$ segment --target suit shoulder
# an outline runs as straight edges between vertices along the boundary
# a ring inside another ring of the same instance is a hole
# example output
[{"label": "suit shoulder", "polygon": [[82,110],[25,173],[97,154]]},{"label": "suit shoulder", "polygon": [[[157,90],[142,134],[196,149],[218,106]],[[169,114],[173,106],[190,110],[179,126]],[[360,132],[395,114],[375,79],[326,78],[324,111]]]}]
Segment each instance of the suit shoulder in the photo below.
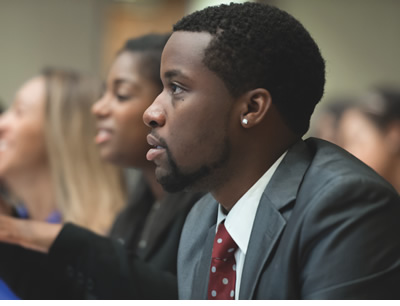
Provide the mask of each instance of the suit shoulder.
[{"label": "suit shoulder", "polygon": [[372,169],[354,156],[336,145],[320,139],[314,138],[310,138],[305,141],[307,146],[311,151],[313,155],[313,159],[307,172],[307,177],[316,179],[321,184],[325,184],[328,182],[331,184],[342,184],[361,183],[360,188],[364,185],[372,185],[376,188],[381,188],[386,189],[390,192],[396,192],[392,186]]}]

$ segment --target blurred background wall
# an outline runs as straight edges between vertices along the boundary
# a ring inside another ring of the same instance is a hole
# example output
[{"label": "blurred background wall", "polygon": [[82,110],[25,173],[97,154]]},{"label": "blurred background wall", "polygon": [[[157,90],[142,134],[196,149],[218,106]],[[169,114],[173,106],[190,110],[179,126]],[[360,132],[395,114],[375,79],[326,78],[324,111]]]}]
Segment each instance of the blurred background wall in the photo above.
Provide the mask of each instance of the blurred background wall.
[{"label": "blurred background wall", "polygon": [[85,72],[96,73],[100,57],[100,47],[102,27],[103,22],[100,17],[99,5],[101,1],[95,0],[0,0],[0,99],[4,100],[4,103],[9,104],[16,90],[23,82],[37,73],[46,65],[54,65],[67,68],[72,67]]},{"label": "blurred background wall", "polygon": [[[115,53],[127,38],[150,32],[166,32],[171,29],[171,25],[185,14],[209,5],[217,4],[225,1],[199,0],[55,0],[0,0],[0,98],[5,105],[10,103],[16,90],[22,83],[40,70],[43,66],[50,65],[75,68],[79,70],[104,76]],[[372,85],[386,83],[400,85],[400,62],[398,58],[400,51],[400,0],[271,0],[265,1],[286,10],[302,22],[317,42],[327,63],[327,83],[324,101],[338,95],[355,95]]]},{"label": "blurred background wall", "polygon": [[322,54],[326,61],[326,80],[325,94],[321,104],[317,106],[315,119],[319,110],[323,105],[339,98],[356,96],[370,87],[383,84],[400,87],[400,62],[397,58],[400,53],[400,20],[398,16],[400,12],[400,1],[394,0],[303,0],[299,1],[293,0],[275,0],[277,6],[287,11],[296,17],[309,31],[320,47]]}]

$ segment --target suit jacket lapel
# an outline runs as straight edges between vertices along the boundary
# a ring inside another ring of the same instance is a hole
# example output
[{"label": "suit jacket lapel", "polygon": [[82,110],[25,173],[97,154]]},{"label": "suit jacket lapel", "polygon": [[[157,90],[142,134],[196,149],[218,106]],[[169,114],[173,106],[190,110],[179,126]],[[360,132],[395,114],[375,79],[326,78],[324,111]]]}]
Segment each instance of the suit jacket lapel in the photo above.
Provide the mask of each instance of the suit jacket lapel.
[{"label": "suit jacket lapel", "polygon": [[215,226],[217,218],[217,210],[218,204],[212,196],[208,194],[201,199],[193,208],[188,216],[182,232],[179,248],[178,257],[178,277],[179,299],[203,299],[207,298],[208,271],[210,266],[213,243],[215,232]]},{"label": "suit jacket lapel", "polygon": [[252,297],[262,268],[267,261],[284,228],[286,223],[280,213],[273,206],[269,199],[264,194],[261,200],[264,204],[259,206],[252,231],[251,237],[249,243],[244,265],[243,270],[239,296],[240,299],[251,299]]},{"label": "suit jacket lapel", "polygon": [[291,148],[277,169],[270,182],[265,189],[260,202],[254,222],[243,269],[239,299],[252,299],[261,273],[271,256],[273,249],[277,244],[281,235],[290,216],[291,211],[296,198],[297,192],[306,171],[310,164],[311,158],[309,151],[303,141],[299,141]]},{"label": "suit jacket lapel", "polygon": [[209,229],[208,234],[206,240],[204,244],[203,251],[199,262],[196,268],[196,271],[194,275],[193,288],[191,299],[198,300],[203,299],[207,299],[208,282],[211,263],[212,250],[213,246],[216,229],[216,224]]}]

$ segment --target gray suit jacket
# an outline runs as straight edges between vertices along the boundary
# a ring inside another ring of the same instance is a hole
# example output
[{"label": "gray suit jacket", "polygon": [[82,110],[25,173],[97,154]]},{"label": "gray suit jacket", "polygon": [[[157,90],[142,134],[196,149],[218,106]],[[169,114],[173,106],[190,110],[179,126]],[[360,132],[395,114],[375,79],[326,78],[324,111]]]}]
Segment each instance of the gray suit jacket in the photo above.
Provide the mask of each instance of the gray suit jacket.
[{"label": "gray suit jacket", "polygon": [[[394,189],[371,169],[343,150],[327,142],[309,138],[306,142],[300,141],[291,148],[271,179],[262,196],[255,219],[244,264],[239,299],[400,299],[400,271],[400,197]],[[178,286],[180,299],[206,299],[211,257],[218,203],[208,194],[196,204],[187,218],[181,238],[178,260]]]}]

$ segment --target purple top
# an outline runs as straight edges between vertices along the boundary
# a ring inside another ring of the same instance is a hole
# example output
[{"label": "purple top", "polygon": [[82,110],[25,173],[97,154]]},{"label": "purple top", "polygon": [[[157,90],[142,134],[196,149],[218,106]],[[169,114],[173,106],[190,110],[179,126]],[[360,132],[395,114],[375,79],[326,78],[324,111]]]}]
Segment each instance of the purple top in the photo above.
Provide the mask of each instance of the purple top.
[{"label": "purple top", "polygon": [[0,300],[19,300],[19,299],[0,278]]},{"label": "purple top", "polygon": [[[61,223],[62,221],[62,217],[60,212],[58,211],[53,211],[46,219],[45,221],[49,223]],[[25,206],[19,205],[15,207],[18,217],[22,219],[29,219],[29,215],[27,210]]]}]

